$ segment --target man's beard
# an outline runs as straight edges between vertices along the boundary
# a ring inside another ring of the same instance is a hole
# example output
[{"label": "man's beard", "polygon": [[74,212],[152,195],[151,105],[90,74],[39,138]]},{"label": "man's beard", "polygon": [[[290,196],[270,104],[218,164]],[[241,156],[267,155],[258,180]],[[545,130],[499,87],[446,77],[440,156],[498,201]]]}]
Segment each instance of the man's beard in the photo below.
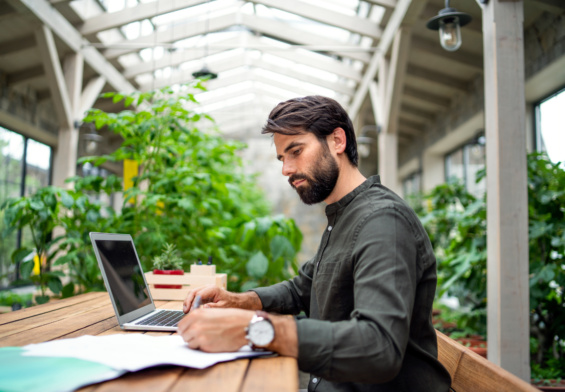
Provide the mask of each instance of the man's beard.
[{"label": "man's beard", "polygon": [[[303,174],[295,174],[289,177],[289,182],[293,188],[295,188],[302,201],[308,205],[319,203],[328,198],[336,185],[339,174],[339,169],[335,160],[331,155],[327,147],[323,145],[318,158],[319,165],[313,169],[311,176]],[[292,183],[302,179],[307,181],[297,188]]]}]

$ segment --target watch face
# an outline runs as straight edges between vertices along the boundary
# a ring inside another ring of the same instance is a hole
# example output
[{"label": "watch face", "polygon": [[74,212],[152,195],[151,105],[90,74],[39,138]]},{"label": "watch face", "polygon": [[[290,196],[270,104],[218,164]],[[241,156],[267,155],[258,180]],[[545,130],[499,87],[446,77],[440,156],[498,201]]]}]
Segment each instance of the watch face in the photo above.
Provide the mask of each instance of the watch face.
[{"label": "watch face", "polygon": [[249,327],[249,338],[255,346],[261,347],[266,346],[271,343],[274,338],[274,329],[272,325],[269,321],[265,320],[261,320],[254,323]]}]

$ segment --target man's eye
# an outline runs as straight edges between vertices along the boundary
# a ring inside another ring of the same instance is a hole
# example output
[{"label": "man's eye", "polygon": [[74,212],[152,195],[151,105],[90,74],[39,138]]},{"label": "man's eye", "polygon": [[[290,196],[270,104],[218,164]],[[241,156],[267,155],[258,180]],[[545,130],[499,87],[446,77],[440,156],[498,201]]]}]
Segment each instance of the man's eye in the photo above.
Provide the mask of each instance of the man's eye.
[{"label": "man's eye", "polygon": [[293,151],[293,155],[297,156],[298,155],[301,153],[301,149],[297,149]]}]

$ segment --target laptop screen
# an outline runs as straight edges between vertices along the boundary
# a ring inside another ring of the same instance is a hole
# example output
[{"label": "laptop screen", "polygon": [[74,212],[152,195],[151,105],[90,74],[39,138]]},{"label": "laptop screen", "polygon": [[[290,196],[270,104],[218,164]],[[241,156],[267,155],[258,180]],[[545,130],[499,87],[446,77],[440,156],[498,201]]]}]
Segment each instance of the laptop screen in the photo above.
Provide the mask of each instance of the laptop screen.
[{"label": "laptop screen", "polygon": [[114,299],[115,305],[120,316],[151,304],[151,301],[133,245],[132,241],[106,240],[97,239],[95,241],[110,289],[112,295]]}]

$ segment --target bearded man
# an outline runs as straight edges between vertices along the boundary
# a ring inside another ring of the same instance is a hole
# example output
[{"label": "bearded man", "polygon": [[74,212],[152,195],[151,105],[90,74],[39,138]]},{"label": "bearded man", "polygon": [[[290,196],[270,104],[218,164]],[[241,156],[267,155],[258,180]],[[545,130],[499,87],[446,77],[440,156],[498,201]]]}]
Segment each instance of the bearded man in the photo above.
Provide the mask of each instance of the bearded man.
[{"label": "bearded man", "polygon": [[[436,262],[428,236],[414,212],[401,198],[381,184],[378,175],[367,179],[358,170],[358,155],[353,125],[344,109],[334,100],[319,96],[309,96],[280,103],[271,112],[262,133],[273,135],[278,160],[282,161],[282,171],[305,204],[326,202],[327,223],[316,255],[301,267],[299,275],[288,281],[242,293],[233,293],[211,286],[190,291],[184,303],[184,311],[189,313],[179,324],[178,331],[190,347],[212,352],[237,350],[246,344],[267,349],[283,355],[296,357],[300,370],[311,373],[308,391],[449,391],[450,376],[438,360],[436,335],[431,320],[432,305],[436,286]],[[190,310],[197,296],[204,305],[198,309]],[[306,318],[296,318],[283,315],[297,315],[302,312],[306,313]]]}]

